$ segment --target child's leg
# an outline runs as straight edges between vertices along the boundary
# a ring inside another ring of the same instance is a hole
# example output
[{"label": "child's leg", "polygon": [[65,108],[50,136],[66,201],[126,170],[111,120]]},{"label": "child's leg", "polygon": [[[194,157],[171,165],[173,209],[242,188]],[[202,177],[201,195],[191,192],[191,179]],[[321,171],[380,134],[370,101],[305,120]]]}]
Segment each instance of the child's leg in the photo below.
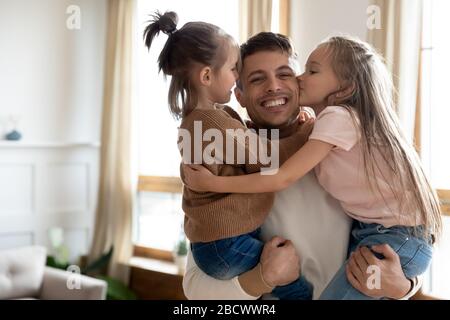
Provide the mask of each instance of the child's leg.
[{"label": "child's leg", "polygon": [[[425,272],[431,261],[432,253],[432,249],[431,242],[422,238],[413,236],[411,228],[397,226],[390,228],[386,228],[380,225],[374,224],[369,225],[360,223],[358,227],[353,230],[352,235],[353,237],[351,246],[354,248],[362,246],[370,247],[375,245],[388,243],[399,256],[401,265],[406,277],[412,278]],[[337,273],[319,298],[325,300],[342,300],[347,299],[351,300],[368,299],[372,299],[351,286],[346,277],[345,268],[346,262]],[[383,257],[377,254],[378,258],[382,259]]]},{"label": "child's leg", "polygon": [[272,292],[273,295],[282,300],[312,300],[313,290],[313,286],[307,281],[305,277],[302,276],[295,281],[287,285],[275,287],[275,288]]},{"label": "child's leg", "polygon": [[371,298],[363,294],[352,286],[348,281],[346,275],[345,267],[347,260],[344,265],[340,268],[333,278],[322,293],[319,299],[322,300],[369,300],[373,298]]},{"label": "child's leg", "polygon": [[[254,268],[259,262],[264,245],[259,239],[259,229],[251,233],[221,240],[205,243],[193,243],[191,248],[195,260],[200,269],[209,275],[217,279],[227,280],[232,278]],[[291,283],[285,286],[276,287],[273,291],[273,294],[280,299],[312,299],[312,286],[302,277]]]},{"label": "child's leg", "polygon": [[193,243],[191,247],[194,259],[199,268],[209,275],[217,279],[224,280],[230,279],[255,267],[258,263],[264,244],[263,242],[258,239],[259,229],[254,232],[230,238],[223,239],[206,243]]}]

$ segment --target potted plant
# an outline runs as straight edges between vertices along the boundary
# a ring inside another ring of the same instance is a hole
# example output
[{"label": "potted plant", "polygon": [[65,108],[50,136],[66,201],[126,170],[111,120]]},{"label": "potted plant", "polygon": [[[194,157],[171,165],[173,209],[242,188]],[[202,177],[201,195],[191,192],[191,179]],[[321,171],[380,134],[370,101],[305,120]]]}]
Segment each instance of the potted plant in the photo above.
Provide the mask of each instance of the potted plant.
[{"label": "potted plant", "polygon": [[174,261],[178,268],[178,270],[180,274],[184,274],[185,269],[187,260],[188,246],[188,242],[184,234],[179,238],[177,242],[173,251],[173,255]]}]

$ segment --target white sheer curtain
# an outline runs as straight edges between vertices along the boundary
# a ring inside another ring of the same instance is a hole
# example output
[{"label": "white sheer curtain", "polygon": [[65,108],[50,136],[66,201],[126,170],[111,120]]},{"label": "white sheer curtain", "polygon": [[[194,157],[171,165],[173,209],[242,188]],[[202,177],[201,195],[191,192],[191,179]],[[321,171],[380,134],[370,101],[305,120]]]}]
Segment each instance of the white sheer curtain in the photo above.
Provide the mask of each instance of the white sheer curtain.
[{"label": "white sheer curtain", "polygon": [[389,69],[393,75],[394,84],[398,92],[398,98],[396,102],[399,117],[408,138],[413,141],[414,135],[416,111],[420,100],[419,88],[420,84],[420,62],[421,44],[423,0],[372,0],[372,4],[380,7],[381,19],[381,28],[368,30],[368,42],[375,46],[385,59]]},{"label": "white sheer curtain", "polygon": [[272,11],[272,0],[240,0],[240,43],[244,42],[250,37],[260,32],[265,31],[271,31]]},{"label": "white sheer curtain", "polygon": [[128,283],[129,277],[128,262],[132,252],[132,206],[133,192],[131,171],[132,167],[131,159],[132,137],[131,129],[132,111],[132,67],[133,29],[136,5],[135,0],[108,0],[108,19],[105,76],[102,121],[100,181],[94,238],[89,257],[90,262],[109,250],[113,245],[114,251],[108,270],[109,275]]}]

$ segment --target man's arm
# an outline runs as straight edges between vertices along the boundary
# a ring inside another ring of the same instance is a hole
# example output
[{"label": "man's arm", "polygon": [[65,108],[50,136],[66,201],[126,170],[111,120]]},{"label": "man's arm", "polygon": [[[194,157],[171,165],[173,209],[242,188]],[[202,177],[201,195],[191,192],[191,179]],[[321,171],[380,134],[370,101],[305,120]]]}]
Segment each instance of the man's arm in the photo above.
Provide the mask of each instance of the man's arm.
[{"label": "man's arm", "polygon": [[185,295],[189,299],[216,299],[255,300],[265,293],[270,293],[274,287],[288,284],[297,279],[300,274],[300,267],[299,258],[291,241],[278,237],[274,237],[265,244],[260,259],[260,263],[252,269],[230,280],[217,280],[205,274],[196,264],[189,250],[186,272],[183,281],[183,287]]},{"label": "man's arm", "polygon": [[187,261],[186,271],[183,280],[183,287],[186,297],[190,300],[205,300],[210,299],[233,300],[254,300],[258,298],[247,294],[242,288],[237,277],[230,280],[218,280],[207,275],[197,266],[192,256],[191,250],[189,251]]}]

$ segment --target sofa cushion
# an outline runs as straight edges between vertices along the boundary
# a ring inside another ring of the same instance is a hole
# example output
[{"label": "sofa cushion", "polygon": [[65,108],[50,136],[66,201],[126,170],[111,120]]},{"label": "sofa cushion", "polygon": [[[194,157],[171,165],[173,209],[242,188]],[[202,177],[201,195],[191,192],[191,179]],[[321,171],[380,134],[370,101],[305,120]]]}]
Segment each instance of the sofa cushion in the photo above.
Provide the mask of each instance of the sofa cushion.
[{"label": "sofa cushion", "polygon": [[11,299],[27,297],[37,297],[42,283],[46,258],[46,248],[38,246],[31,246],[5,250],[0,250],[0,299]]}]

